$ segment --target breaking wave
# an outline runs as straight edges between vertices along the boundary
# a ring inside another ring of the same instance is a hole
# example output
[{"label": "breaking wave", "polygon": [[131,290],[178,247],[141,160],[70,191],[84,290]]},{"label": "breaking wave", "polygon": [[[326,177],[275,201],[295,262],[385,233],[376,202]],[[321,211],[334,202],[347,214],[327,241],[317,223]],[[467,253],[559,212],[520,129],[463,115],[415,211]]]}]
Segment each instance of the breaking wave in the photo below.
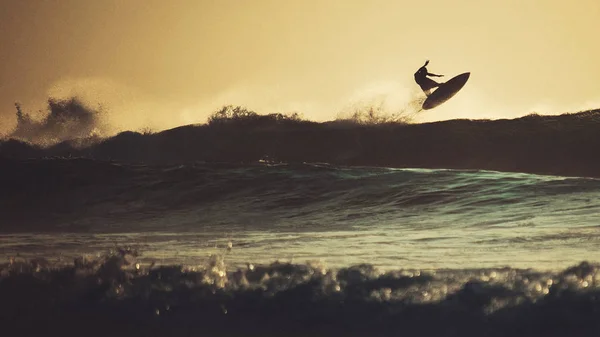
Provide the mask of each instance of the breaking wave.
[{"label": "breaking wave", "polygon": [[221,336],[453,336],[540,336],[596,336],[600,327],[597,316],[600,305],[600,266],[584,262],[557,272],[512,269],[428,270],[397,269],[385,272],[366,264],[337,269],[311,264],[270,263],[230,269],[221,255],[214,255],[201,264],[192,266],[139,264],[137,251],[119,249],[94,259],[78,258],[72,264],[58,266],[39,259],[27,262],[16,258],[0,266],[0,314],[3,334],[11,336],[45,335],[50,331],[60,331],[62,336],[177,336],[198,335]]},{"label": "breaking wave", "polygon": [[36,120],[29,114],[23,111],[19,104],[15,104],[17,111],[17,124],[15,129],[7,136],[10,138],[21,139],[30,142],[43,145],[51,145],[62,142],[76,139],[99,138],[104,135],[107,130],[107,126],[103,120],[102,108],[94,109],[86,105],[75,97],[67,100],[48,99],[48,112],[42,120]]}]

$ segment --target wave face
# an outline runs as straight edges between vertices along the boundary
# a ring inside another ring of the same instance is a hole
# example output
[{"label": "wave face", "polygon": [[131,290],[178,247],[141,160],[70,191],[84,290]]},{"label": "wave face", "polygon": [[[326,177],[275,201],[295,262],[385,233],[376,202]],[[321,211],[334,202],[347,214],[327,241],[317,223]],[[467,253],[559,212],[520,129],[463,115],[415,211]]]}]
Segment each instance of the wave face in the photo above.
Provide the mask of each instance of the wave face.
[{"label": "wave face", "polygon": [[83,159],[40,159],[21,161],[4,159],[0,161],[0,251],[7,262],[0,265],[0,322],[9,336],[31,336],[59,330],[65,335],[120,336],[175,335],[246,336],[597,336],[600,329],[598,318],[600,277],[598,224],[600,180],[481,171],[346,167],[323,164],[203,164],[176,166],[127,165]]},{"label": "wave face", "polygon": [[171,167],[129,166],[82,159],[49,159],[25,161],[4,161],[1,178],[0,211],[3,215],[1,230],[11,236],[9,241],[20,243],[7,253],[25,253],[50,241],[61,254],[104,251],[112,244],[123,245],[137,244],[152,257],[167,255],[171,262],[185,262],[198,256],[198,251],[226,245],[230,241],[242,251],[229,258],[236,262],[267,262],[279,259],[312,259],[325,261],[335,267],[368,262],[383,268],[408,267],[420,268],[495,267],[504,266],[553,269],[597,257],[600,180],[484,171],[433,170],[337,167],[328,165],[253,165],[205,164]]}]

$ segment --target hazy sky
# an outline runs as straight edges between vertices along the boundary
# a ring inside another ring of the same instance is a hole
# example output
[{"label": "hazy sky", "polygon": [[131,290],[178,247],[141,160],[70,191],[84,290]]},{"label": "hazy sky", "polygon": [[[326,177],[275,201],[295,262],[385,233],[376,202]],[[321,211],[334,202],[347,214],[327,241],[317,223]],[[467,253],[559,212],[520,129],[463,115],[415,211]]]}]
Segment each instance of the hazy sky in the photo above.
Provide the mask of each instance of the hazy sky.
[{"label": "hazy sky", "polygon": [[412,74],[429,58],[429,70],[450,77],[466,71],[472,72],[469,82],[457,96],[439,108],[419,113],[418,120],[424,121],[455,118],[511,118],[532,112],[555,113],[600,107],[600,1],[596,0],[433,0],[423,1],[401,0],[84,0],[0,0],[0,131],[14,125],[14,101],[22,102],[25,110],[38,110],[49,96],[80,95],[93,104],[103,103],[116,127],[135,129],[146,126],[164,128],[191,122],[204,122],[208,114],[223,104],[244,105],[261,113],[297,111],[309,119],[330,120],[358,102],[383,97],[391,108],[402,107],[421,94]]}]

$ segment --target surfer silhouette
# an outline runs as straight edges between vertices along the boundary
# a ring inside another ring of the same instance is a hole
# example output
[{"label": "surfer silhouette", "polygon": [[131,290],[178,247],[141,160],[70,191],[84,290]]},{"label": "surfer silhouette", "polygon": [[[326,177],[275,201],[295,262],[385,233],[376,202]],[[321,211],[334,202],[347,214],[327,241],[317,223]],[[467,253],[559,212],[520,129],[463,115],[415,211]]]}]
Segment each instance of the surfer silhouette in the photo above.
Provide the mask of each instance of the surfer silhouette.
[{"label": "surfer silhouette", "polygon": [[429,63],[428,59],[423,66],[414,74],[415,81],[421,88],[428,97],[431,93],[431,89],[438,87],[438,86],[443,83],[439,83],[427,77],[427,76],[438,77],[442,77],[445,75],[441,75],[429,73],[426,67]]}]

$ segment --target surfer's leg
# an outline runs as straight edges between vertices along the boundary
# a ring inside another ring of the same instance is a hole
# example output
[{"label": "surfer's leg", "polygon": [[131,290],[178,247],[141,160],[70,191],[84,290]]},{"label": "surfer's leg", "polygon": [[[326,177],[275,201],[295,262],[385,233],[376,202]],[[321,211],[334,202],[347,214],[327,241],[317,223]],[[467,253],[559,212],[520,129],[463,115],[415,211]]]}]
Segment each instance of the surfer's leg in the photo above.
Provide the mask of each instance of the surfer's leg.
[{"label": "surfer's leg", "polygon": [[420,84],[421,88],[425,91],[429,91],[434,88],[438,87],[440,84],[432,79],[426,78]]}]

